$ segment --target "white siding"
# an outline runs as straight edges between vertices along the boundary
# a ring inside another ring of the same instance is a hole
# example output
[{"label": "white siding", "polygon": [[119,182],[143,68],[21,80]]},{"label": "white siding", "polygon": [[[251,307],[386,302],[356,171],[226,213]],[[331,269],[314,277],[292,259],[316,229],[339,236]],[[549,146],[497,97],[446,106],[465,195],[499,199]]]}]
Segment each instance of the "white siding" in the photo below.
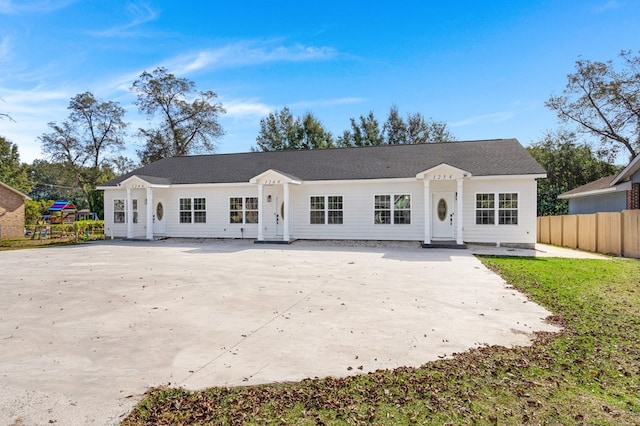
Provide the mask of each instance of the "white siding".
[{"label": "white siding", "polygon": [[[295,239],[345,239],[422,241],[424,237],[424,184],[422,180],[394,180],[361,181],[290,184],[290,238]],[[524,244],[534,244],[536,239],[536,182],[533,178],[501,179],[473,178],[464,180],[463,241],[468,242]],[[157,188],[153,190],[154,201],[164,200],[166,235],[172,237],[215,238],[258,238],[258,224],[231,224],[229,218],[229,197],[258,197],[258,186],[249,183],[229,185],[194,185],[167,189]],[[475,225],[475,194],[486,192],[493,193],[518,192],[518,225]],[[411,224],[374,224],[374,195],[411,194]],[[343,224],[310,224],[310,196],[343,196]],[[279,210],[274,200],[283,200],[282,185],[264,186],[263,215],[264,238],[275,238],[276,214]],[[180,224],[179,219],[179,198],[206,198],[207,215],[205,223],[194,223]],[[127,233],[127,224],[113,224],[113,199],[126,199],[126,189],[105,189],[105,232],[107,237],[125,237]],[[134,227],[135,238],[144,238],[146,234],[146,189],[132,189],[132,197],[138,199],[138,222]],[[456,192],[456,181],[430,181],[430,192]],[[270,194],[273,198],[270,204],[266,200]],[[456,211],[456,219],[461,217]]]},{"label": "white siding", "polygon": [[[242,228],[245,238],[257,238],[257,224],[231,224],[229,217],[229,198],[234,197],[257,197],[257,186],[248,184],[244,187],[230,187],[226,186],[214,187],[203,187],[183,189],[171,189],[154,192],[154,198],[160,197],[165,199],[166,236],[202,238],[243,238]],[[180,223],[179,214],[179,198],[206,198],[206,223]]]},{"label": "white siding", "polygon": [[[114,218],[114,200],[119,199],[124,200],[126,205],[127,194],[125,189],[117,190],[104,190],[104,208],[105,234],[106,238],[115,237],[126,237],[127,233],[127,225],[126,221],[130,218],[126,215],[125,223],[120,223],[116,224],[113,222]],[[131,194],[132,199],[137,199],[138,211],[138,221],[133,226],[135,238],[144,238],[146,234],[146,189],[132,189]]]},{"label": "white siding", "polygon": [[[536,244],[536,199],[537,195],[536,191],[537,185],[535,179],[511,179],[500,178],[496,179],[472,179],[464,182],[464,214],[463,233],[465,242],[524,244]],[[518,193],[518,225],[475,225],[475,197],[476,193]]]},{"label": "white siding", "polygon": [[[248,184],[244,186],[207,186],[187,188],[153,189],[154,202],[164,199],[164,208],[166,228],[166,235],[172,237],[203,238],[241,238],[243,229],[245,238],[257,238],[258,224],[231,224],[229,218],[229,197],[256,197],[258,191],[255,185]],[[180,223],[179,216],[179,198],[205,198],[207,211],[206,223]],[[117,190],[105,190],[105,234],[108,239],[113,235],[117,237],[126,237],[127,229],[126,224],[113,224],[113,199],[126,199],[126,189]],[[139,238],[144,238],[146,234],[146,189],[132,191],[132,198],[138,197],[138,224],[134,226],[134,237]]]},{"label": "white siding", "polygon": [[[293,222],[292,237],[300,239],[329,239],[400,240],[419,241],[424,237],[423,226],[424,219],[423,212],[423,183],[417,180],[412,182],[372,182],[360,181],[348,184],[333,183],[321,184],[305,184],[292,187],[294,217]],[[374,195],[399,195],[402,194],[411,194],[411,224],[374,224]],[[328,225],[310,224],[309,205],[310,196],[339,195],[343,196],[344,217],[342,225],[334,224]]]}]

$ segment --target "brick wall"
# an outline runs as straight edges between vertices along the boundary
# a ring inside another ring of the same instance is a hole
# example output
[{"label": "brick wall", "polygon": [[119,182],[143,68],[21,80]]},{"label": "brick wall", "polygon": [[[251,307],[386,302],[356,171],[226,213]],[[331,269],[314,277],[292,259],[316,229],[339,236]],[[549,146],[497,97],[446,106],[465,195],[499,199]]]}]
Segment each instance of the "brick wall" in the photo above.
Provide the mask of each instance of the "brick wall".
[{"label": "brick wall", "polygon": [[4,239],[13,239],[23,237],[24,235],[25,214],[24,199],[21,195],[2,186],[0,186],[0,223],[2,235],[0,236]]},{"label": "brick wall", "polygon": [[632,183],[632,186],[631,190],[627,191],[627,209],[629,210],[636,209],[640,209],[640,183]]}]

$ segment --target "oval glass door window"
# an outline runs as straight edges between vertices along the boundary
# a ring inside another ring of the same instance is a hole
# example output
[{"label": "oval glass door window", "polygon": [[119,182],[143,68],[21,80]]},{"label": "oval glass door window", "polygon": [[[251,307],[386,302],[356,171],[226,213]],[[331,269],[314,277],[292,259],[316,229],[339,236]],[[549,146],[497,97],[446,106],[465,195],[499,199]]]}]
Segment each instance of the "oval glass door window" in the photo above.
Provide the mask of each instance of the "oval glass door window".
[{"label": "oval glass door window", "polygon": [[438,202],[437,207],[437,211],[438,217],[440,221],[445,221],[447,217],[447,204],[445,199],[441,198]]},{"label": "oval glass door window", "polygon": [[158,203],[156,209],[156,217],[158,221],[162,221],[163,217],[163,207],[162,203]]}]

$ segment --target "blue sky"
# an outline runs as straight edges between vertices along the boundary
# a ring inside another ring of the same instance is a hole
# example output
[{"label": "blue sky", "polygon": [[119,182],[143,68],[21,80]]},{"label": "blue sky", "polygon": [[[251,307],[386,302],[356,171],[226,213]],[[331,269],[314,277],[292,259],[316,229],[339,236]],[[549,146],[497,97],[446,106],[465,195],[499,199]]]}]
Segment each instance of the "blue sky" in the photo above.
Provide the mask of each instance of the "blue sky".
[{"label": "blue sky", "polygon": [[9,112],[15,121],[0,120],[0,134],[18,145],[22,161],[29,162],[43,157],[37,137],[48,131],[47,122],[66,120],[70,98],[88,90],[103,100],[118,101],[127,111],[126,119],[132,125],[126,154],[137,161],[135,130],[148,124],[138,113],[129,86],[141,73],[163,65],[176,75],[193,80],[199,90],[214,90],[228,112],[220,119],[226,133],[216,148],[219,153],[248,151],[255,144],[260,118],[287,105],[296,116],[311,110],[335,136],[349,127],[349,119],[372,112],[383,123],[392,104],[403,114],[421,112],[425,117],[444,121],[459,140],[515,137],[526,145],[558,126],[555,114],[543,106],[549,95],[561,93],[578,57],[603,61],[616,58],[619,51],[640,49],[640,2],[635,0],[463,1],[411,1],[399,2],[329,1],[319,2],[248,1],[242,2],[151,0],[144,1],[36,0],[0,0],[0,112]]}]

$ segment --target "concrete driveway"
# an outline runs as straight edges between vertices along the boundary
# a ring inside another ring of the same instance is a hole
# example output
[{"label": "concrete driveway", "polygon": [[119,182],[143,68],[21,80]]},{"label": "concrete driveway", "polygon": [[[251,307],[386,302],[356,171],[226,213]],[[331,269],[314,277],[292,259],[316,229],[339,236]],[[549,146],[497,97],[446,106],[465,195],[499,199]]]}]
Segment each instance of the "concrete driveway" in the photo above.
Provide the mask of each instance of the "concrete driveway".
[{"label": "concrete driveway", "polygon": [[165,241],[149,242],[108,241],[78,246],[0,252],[0,423],[17,425],[46,424],[117,424],[150,386],[167,385],[196,389],[218,385],[244,385],[327,376],[341,376],[404,366],[415,366],[481,345],[528,345],[534,331],[555,331],[544,320],[550,313],[507,286],[501,278],[486,269],[468,250],[424,250],[404,243],[379,247],[346,247],[302,242],[287,246],[255,245],[248,241]]}]

